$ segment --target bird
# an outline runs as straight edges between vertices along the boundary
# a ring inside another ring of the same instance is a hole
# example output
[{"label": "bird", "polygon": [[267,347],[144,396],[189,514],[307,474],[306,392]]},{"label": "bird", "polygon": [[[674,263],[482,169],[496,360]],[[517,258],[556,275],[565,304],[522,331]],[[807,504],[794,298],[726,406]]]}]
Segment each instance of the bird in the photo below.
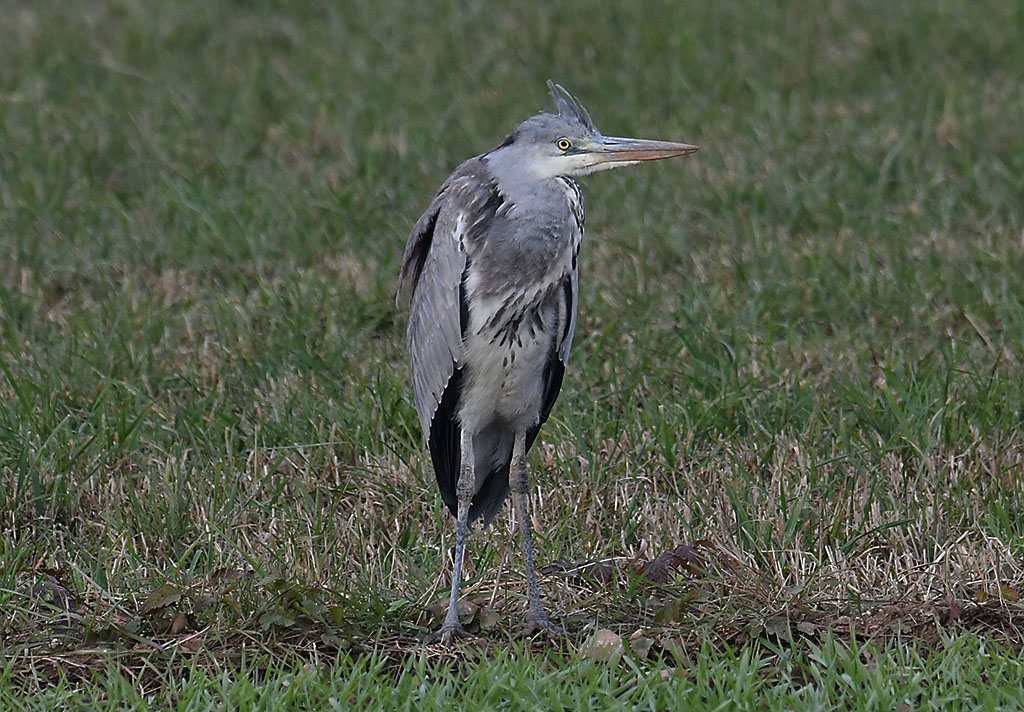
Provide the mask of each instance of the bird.
[{"label": "bird", "polygon": [[511,492],[520,533],[527,580],[528,603],[522,630],[529,634],[562,632],[545,611],[538,586],[532,545],[528,498],[529,475],[526,456],[550,414],[560,390],[576,327],[579,290],[578,259],[584,232],[584,199],[575,178],[597,171],[690,154],[699,149],[687,143],[603,136],[584,107],[562,85],[546,82],[556,110],[540,112],[519,124],[496,148],[461,163],[444,182],[411,231],[402,257],[397,302],[408,296],[407,346],[410,354],[414,400],[442,500],[456,519],[456,539],[449,603],[443,624],[427,641],[447,644],[466,635],[458,620],[458,602],[468,527],[479,519],[487,527]]}]

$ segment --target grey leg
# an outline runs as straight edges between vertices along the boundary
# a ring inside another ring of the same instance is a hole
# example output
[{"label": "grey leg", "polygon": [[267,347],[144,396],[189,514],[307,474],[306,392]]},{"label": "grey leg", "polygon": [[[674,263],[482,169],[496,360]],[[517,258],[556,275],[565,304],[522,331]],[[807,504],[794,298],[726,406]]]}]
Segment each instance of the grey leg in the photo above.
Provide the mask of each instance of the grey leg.
[{"label": "grey leg", "polygon": [[528,495],[529,477],[526,460],[526,433],[517,433],[513,448],[510,477],[510,487],[521,533],[521,538],[528,580],[528,608],[525,616],[523,630],[529,634],[542,630],[552,633],[562,633],[561,629],[550,621],[543,607],[537,582],[532,546],[532,538],[528,507]]},{"label": "grey leg", "polygon": [[429,637],[430,642],[450,643],[455,637],[465,635],[458,618],[458,605],[460,584],[465,551],[465,542],[468,530],[468,517],[475,484],[474,459],[472,437],[463,428],[460,440],[460,473],[456,486],[457,504],[458,508],[457,519],[455,557],[453,570],[449,605],[445,620],[441,628]]}]

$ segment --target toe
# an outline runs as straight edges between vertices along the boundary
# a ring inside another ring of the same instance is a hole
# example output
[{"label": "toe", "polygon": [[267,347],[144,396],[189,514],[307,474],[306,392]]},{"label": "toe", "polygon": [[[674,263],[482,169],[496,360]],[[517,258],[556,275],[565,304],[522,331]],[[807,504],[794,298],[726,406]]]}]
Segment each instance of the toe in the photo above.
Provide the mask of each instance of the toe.
[{"label": "toe", "polygon": [[520,634],[524,636],[532,636],[541,633],[550,636],[559,636],[564,634],[564,630],[553,622],[543,612],[539,614],[528,614],[520,628]]},{"label": "toe", "polygon": [[444,625],[438,630],[428,636],[426,640],[427,644],[433,644],[450,645],[459,640],[471,640],[477,637],[463,629],[460,624],[454,625]]}]

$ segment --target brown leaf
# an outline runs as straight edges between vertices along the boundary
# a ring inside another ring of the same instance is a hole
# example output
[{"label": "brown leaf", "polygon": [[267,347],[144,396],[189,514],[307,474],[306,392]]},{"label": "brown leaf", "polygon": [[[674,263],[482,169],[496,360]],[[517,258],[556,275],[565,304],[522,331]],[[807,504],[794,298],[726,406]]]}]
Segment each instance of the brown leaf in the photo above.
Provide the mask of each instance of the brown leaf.
[{"label": "brown leaf", "polygon": [[201,648],[202,644],[202,640],[197,636],[187,638],[179,644],[179,648],[194,653],[198,652]]},{"label": "brown leaf", "polygon": [[674,564],[674,554],[671,552],[666,552],[645,564],[640,572],[641,576],[655,583],[662,584],[667,584],[670,577],[671,569]]},{"label": "brown leaf", "polygon": [[948,607],[946,613],[941,619],[943,624],[948,626],[956,623],[959,619],[963,611],[962,607],[951,595],[947,597]]},{"label": "brown leaf", "polygon": [[1020,594],[1013,588],[1007,585],[999,586],[999,593],[1004,600],[1011,602],[1016,602],[1020,600]]},{"label": "brown leaf", "polygon": [[217,586],[223,583],[238,581],[241,577],[241,572],[234,568],[229,566],[219,568],[212,573],[210,573],[209,582],[212,586]]},{"label": "brown leaf", "polygon": [[476,604],[468,600],[460,600],[457,605],[457,613],[460,623],[465,626],[471,623],[475,618],[480,607]]},{"label": "brown leaf", "polygon": [[681,568],[688,573],[692,575],[696,575],[700,574],[703,566],[703,560],[697,547],[705,539],[690,545],[681,545],[675,548],[672,553],[673,557],[673,565],[677,568]]},{"label": "brown leaf", "polygon": [[796,629],[801,633],[805,635],[814,635],[817,630],[817,626],[813,623],[809,621],[801,621],[796,624]]},{"label": "brown leaf", "polygon": [[611,630],[605,629],[600,629],[583,645],[580,651],[581,657],[602,661],[611,661],[620,657],[624,649],[622,638]]},{"label": "brown leaf", "polygon": [[187,617],[184,611],[178,611],[171,624],[170,629],[170,633],[173,635],[177,635],[185,629],[187,622]]}]

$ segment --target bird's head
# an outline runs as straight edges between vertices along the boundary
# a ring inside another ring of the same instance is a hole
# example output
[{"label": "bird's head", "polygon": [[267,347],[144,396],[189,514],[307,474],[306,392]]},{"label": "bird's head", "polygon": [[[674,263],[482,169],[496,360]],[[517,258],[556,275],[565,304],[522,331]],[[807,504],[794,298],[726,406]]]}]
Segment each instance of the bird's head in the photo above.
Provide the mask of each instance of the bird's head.
[{"label": "bird's head", "polygon": [[603,136],[594,125],[587,110],[563,87],[548,81],[548,87],[554,100],[557,113],[543,112],[524,121],[508,136],[502,144],[487,155],[488,159],[508,171],[513,171],[526,179],[540,180],[561,176],[576,176],[644,161],[675,157],[695,152],[699,148],[688,144],[655,140]]}]

